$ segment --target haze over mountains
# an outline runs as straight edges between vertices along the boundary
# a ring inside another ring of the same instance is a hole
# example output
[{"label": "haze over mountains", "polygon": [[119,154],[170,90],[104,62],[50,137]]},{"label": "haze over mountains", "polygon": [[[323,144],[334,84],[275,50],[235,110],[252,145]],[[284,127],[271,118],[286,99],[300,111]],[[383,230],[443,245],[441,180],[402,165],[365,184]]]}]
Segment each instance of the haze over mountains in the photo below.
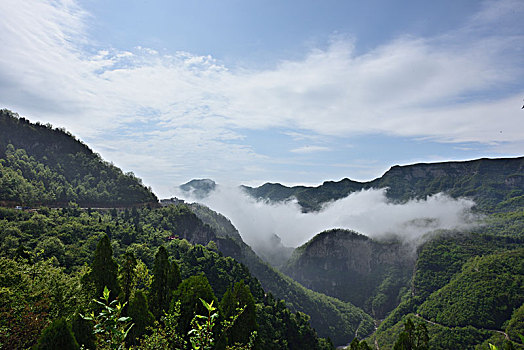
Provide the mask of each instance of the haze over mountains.
[{"label": "haze over mountains", "polygon": [[0,343],[0,349],[237,350],[524,350],[524,49],[524,0],[358,1],[252,0],[248,1],[0,0]]},{"label": "haze over mountains", "polygon": [[[109,244],[123,272],[129,253],[141,263],[141,278],[157,274],[156,259],[165,248],[166,260],[179,265],[184,284],[199,280],[209,284],[207,298],[222,298],[220,313],[229,287],[243,281],[252,294],[259,334],[255,349],[333,349],[328,337],[336,344],[347,344],[356,337],[379,349],[390,349],[400,341],[408,320],[424,331],[429,349],[485,349],[489,343],[509,347],[522,346],[518,334],[524,333],[524,185],[524,157],[395,166],[378,179],[363,183],[346,179],[313,187],[267,184],[257,188],[225,188],[209,180],[195,180],[183,186],[188,197],[205,204],[176,202],[161,208],[153,192],[131,173],[124,173],[63,130],[31,122],[3,109],[0,114],[0,215],[0,288],[7,297],[0,309],[1,343],[34,345],[45,328],[52,325],[51,315],[62,314],[70,323],[75,309],[88,310],[91,287],[82,276],[102,241]],[[155,288],[141,282],[133,287],[140,297],[132,301],[144,307]],[[26,323],[34,318],[15,318],[20,310],[34,310],[38,323]],[[179,299],[189,293],[172,290]],[[124,278],[115,278],[114,291]],[[31,329],[31,334],[16,331],[20,328]],[[39,268],[38,279],[29,272]],[[136,334],[133,341],[137,342],[144,333]]]},{"label": "haze over mountains", "polygon": [[322,231],[334,228],[350,229],[375,238],[395,238],[410,244],[421,244],[426,233],[443,229],[466,229],[478,224],[482,212],[498,210],[514,206],[516,202],[522,201],[524,181],[521,174],[524,166],[524,157],[508,159],[484,159],[466,162],[457,162],[395,166],[381,177],[366,183],[357,182],[346,179],[336,182],[327,182],[317,187],[296,186],[291,188],[278,184],[265,184],[256,188],[244,186],[237,188],[218,186],[211,180],[195,180],[180,186],[180,196],[201,202],[230,218],[248,244],[262,255],[275,255],[275,249],[279,250],[279,254],[289,254],[275,237],[280,238],[284,246],[297,247]]},{"label": "haze over mountains", "polygon": [[[440,320],[441,296],[427,297],[433,293],[454,293],[452,298],[464,298],[477,305],[486,300],[477,293],[472,297],[453,288],[464,288],[464,282],[447,285],[453,275],[468,258],[480,254],[490,254],[517,249],[516,256],[521,256],[524,194],[524,157],[503,159],[482,159],[464,162],[447,162],[393,167],[381,177],[366,183],[345,179],[338,182],[327,182],[317,187],[298,186],[288,187],[273,182],[257,187],[226,188],[215,184],[210,189],[211,180],[195,180],[183,187],[191,199],[191,191],[198,191],[201,181],[208,190],[199,192],[199,200],[229,217],[239,229],[241,235],[261,257],[308,288],[349,302],[360,307],[377,319],[387,317],[374,337],[376,346],[391,348],[391,327],[398,329],[404,317],[413,317],[417,309],[426,314],[431,310],[433,319]],[[446,320],[431,327],[442,339],[431,338],[432,348],[453,349],[457,343],[469,344],[463,337],[473,337],[473,343],[489,338],[490,330],[484,320],[478,323],[469,318],[467,322]],[[516,284],[509,293],[509,300],[482,305],[475,311],[480,318],[488,320],[490,312],[500,316],[496,329],[501,329],[501,320],[508,321],[511,314],[494,305],[510,305],[513,310],[524,301],[523,275],[510,272],[507,278],[515,278]],[[291,254],[285,245],[294,246],[293,238],[308,240]],[[475,276],[477,283],[473,290],[485,290],[486,277]],[[496,255],[485,259],[487,264],[492,264],[493,259],[519,259],[509,255]],[[475,323],[477,329],[456,328],[452,330],[447,325],[467,326]],[[522,311],[515,311],[514,317],[522,317]],[[489,299],[495,294],[484,292]],[[502,278],[500,283],[510,283]]]}]

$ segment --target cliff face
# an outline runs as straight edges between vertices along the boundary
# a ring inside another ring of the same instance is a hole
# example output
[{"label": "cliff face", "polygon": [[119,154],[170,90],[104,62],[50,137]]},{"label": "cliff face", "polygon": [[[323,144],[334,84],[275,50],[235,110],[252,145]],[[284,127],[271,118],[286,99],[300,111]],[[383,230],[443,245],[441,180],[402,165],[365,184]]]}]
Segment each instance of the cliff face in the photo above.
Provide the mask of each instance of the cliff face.
[{"label": "cliff face", "polygon": [[415,254],[411,247],[402,244],[398,242],[379,242],[351,231],[343,230],[330,230],[316,236],[302,247],[297,248],[293,256],[284,268],[283,272],[307,287],[352,303],[363,308],[377,317],[382,317],[398,304],[399,295],[407,285],[412,272],[415,260]]}]

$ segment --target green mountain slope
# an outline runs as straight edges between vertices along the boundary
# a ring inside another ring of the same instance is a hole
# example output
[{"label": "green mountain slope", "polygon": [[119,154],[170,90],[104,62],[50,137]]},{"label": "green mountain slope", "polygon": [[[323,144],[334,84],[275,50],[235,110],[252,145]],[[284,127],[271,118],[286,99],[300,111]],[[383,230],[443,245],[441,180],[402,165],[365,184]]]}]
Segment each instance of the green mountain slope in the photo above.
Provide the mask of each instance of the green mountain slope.
[{"label": "green mountain slope", "polygon": [[524,196],[524,157],[517,158],[489,159],[482,159],[460,162],[424,163],[402,166],[395,166],[390,169],[381,177],[369,182],[358,182],[346,179],[336,182],[328,181],[317,187],[306,187],[302,186],[288,187],[278,184],[267,184],[254,188],[243,186],[244,190],[254,197],[274,201],[281,201],[296,198],[304,211],[319,210],[324,203],[345,197],[351,193],[359,190],[373,188],[388,188],[387,193],[389,199],[403,201],[414,198],[423,198],[440,192],[444,192],[455,198],[460,197],[468,197],[474,199],[478,208],[483,211],[498,211],[513,210],[522,205]]},{"label": "green mountain slope", "polygon": [[[402,327],[403,321],[406,317],[416,317],[419,322],[424,318],[429,331],[431,349],[449,349],[450,344],[454,344],[452,348],[471,349],[503,331],[511,318],[522,303],[524,296],[522,281],[524,271],[522,267],[522,247],[524,243],[524,236],[500,236],[495,232],[485,228],[483,233],[451,233],[443,234],[429,241],[420,248],[409,292],[405,294],[402,301],[380,325],[374,337],[382,348],[389,348],[394,342]],[[518,337],[513,336],[512,341],[518,341]]]},{"label": "green mountain slope", "polygon": [[238,232],[228,219],[223,216],[200,204],[191,204],[191,208],[200,219],[211,227],[215,232],[219,232],[222,240],[226,242],[226,237],[235,242],[237,248],[231,249],[231,243],[226,247],[219,247],[221,251],[246,265],[254,276],[259,280],[265,290],[270,292],[278,298],[285,300],[287,305],[293,310],[303,312],[311,316],[311,323],[321,337],[330,337],[335,344],[344,344],[349,342],[354,336],[363,337],[370,334],[374,327],[372,318],[361,309],[349,303],[308,289],[287,276],[277,271],[259,258],[248,245],[243,242]]},{"label": "green mountain slope", "polygon": [[449,326],[464,326],[471,325],[475,327],[493,329],[501,329],[504,322],[510,318],[514,310],[524,302],[524,249],[517,250],[476,257],[464,264],[461,272],[454,276],[448,284],[429,296],[426,300],[418,309],[420,315],[427,319],[433,320],[437,323]]},{"label": "green mountain slope", "polygon": [[388,197],[395,199],[404,200],[411,198],[420,198],[441,192],[445,192],[454,198],[467,197],[474,199],[480,210],[490,212],[496,209],[512,210],[516,208],[509,203],[503,207],[498,207],[502,202],[516,200],[524,195],[524,157],[518,158],[482,159],[460,162],[451,162],[420,164],[393,167],[380,178],[370,183],[372,187],[388,187]]},{"label": "green mountain slope", "polygon": [[[207,248],[201,245],[189,243],[183,236],[196,240],[214,238],[212,230],[201,222],[186,206],[154,209],[145,208],[128,210],[87,210],[75,209],[55,210],[42,208],[37,212],[0,208],[0,329],[0,343],[9,348],[31,348],[45,326],[58,316],[71,318],[76,311],[86,313],[90,299],[84,285],[86,269],[91,263],[97,243],[107,234],[111,239],[111,246],[115,259],[124,264],[124,253],[131,253],[144,264],[137,266],[137,279],[133,285],[147,293],[151,285],[151,273],[156,252],[161,245],[165,247],[171,260],[178,263],[182,278],[204,274],[209,282],[216,297],[221,298],[232,285],[241,281],[248,287],[255,300],[257,321],[259,325],[256,349],[330,349],[329,344],[319,338],[303,314],[296,314],[287,308],[284,303],[265,293],[258,281],[245,266],[230,257],[224,257],[212,243]],[[168,239],[177,235],[181,237]]]},{"label": "green mountain slope", "polygon": [[137,178],[131,173],[124,174],[120,169],[103,160],[88,147],[63,129],[53,128],[49,125],[34,124],[7,110],[0,110],[0,204],[13,205],[36,206],[40,205],[57,206],[64,206],[71,202],[75,202],[83,207],[117,207],[141,205],[155,205],[158,201],[155,195]]}]

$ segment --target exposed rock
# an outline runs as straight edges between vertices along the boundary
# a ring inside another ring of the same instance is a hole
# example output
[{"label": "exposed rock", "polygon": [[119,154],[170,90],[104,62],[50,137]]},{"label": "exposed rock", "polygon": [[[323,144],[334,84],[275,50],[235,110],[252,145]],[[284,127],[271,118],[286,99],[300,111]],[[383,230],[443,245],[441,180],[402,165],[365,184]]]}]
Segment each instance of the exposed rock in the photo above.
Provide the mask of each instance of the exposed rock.
[{"label": "exposed rock", "polygon": [[[352,303],[374,313],[376,317],[381,317],[397,305],[400,292],[402,288],[407,286],[414,267],[415,255],[412,247],[395,241],[391,242],[380,242],[351,231],[337,229],[323,232],[301,247],[297,248],[293,256],[284,268],[283,272],[307,287]],[[380,293],[385,294],[387,298],[379,303],[373,299]]]}]

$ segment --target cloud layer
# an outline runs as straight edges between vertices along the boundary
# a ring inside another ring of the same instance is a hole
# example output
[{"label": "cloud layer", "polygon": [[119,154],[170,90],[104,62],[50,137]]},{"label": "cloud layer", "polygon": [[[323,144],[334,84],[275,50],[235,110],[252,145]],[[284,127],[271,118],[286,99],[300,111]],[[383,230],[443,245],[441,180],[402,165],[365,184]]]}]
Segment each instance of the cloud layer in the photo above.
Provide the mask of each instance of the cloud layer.
[{"label": "cloud layer", "polygon": [[[523,150],[524,119],[519,107],[524,93],[522,85],[524,53],[519,49],[524,41],[524,31],[511,25],[524,16],[524,5],[517,0],[486,2],[485,8],[456,31],[429,38],[404,36],[361,54],[356,53],[354,39],[333,39],[325,49],[313,49],[301,59],[280,62],[267,69],[245,69],[225,66],[211,56],[199,56],[184,52],[164,54],[139,46],[125,51],[97,47],[86,35],[90,16],[73,0],[27,2],[4,0],[0,4],[3,19],[0,23],[0,105],[66,128],[90,143],[103,155],[128,169],[133,169],[157,185],[172,177],[182,183],[189,171],[198,167],[207,173],[189,175],[214,177],[229,172],[248,177],[272,160],[257,152],[246,138],[244,130],[300,129],[323,138],[371,134],[379,134],[428,139],[440,142],[473,142],[514,150]],[[289,148],[290,154],[325,153],[330,147],[316,144]]]},{"label": "cloud layer", "polygon": [[464,199],[453,199],[440,193],[423,200],[411,200],[404,204],[395,204],[388,201],[384,189],[374,189],[356,192],[342,199],[325,205],[321,211],[313,213],[303,213],[297,202],[291,202],[271,204],[263,201],[257,201],[237,188],[219,186],[207,198],[197,200],[228,217],[239,231],[244,240],[256,250],[265,249],[270,246],[270,239],[275,234],[279,236],[285,246],[296,247],[306,242],[318,233],[328,229],[339,228],[354,230],[374,238],[398,237],[406,242],[417,243],[426,233],[441,229],[462,229],[470,227],[476,221],[470,210],[475,202]]}]

